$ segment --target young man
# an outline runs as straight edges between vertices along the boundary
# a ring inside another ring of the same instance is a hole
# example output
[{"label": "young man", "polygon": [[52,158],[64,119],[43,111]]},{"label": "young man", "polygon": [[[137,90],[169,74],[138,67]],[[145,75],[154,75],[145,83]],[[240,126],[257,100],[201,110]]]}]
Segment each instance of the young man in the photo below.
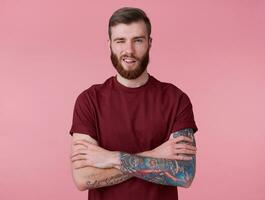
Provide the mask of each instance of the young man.
[{"label": "young man", "polygon": [[109,42],[111,53],[111,60],[118,73],[108,79],[102,84],[95,84],[81,93],[77,98],[74,109],[73,122],[70,133],[73,137],[71,158],[73,178],[78,189],[82,191],[89,189],[89,200],[143,199],[147,200],[162,199],[178,199],[178,192],[177,187],[190,187],[195,174],[196,150],[194,134],[198,129],[195,123],[191,103],[188,96],[173,84],[161,82],[147,72],[147,67],[149,60],[149,52],[152,42],[150,21],[144,12],[140,9],[124,7],[114,12],[109,21]]}]

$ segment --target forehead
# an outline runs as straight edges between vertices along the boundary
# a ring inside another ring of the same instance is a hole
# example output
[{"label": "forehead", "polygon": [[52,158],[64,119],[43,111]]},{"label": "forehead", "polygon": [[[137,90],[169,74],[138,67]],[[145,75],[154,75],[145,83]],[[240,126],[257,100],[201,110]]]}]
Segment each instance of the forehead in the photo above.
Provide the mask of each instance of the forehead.
[{"label": "forehead", "polygon": [[135,37],[142,36],[146,36],[147,38],[148,32],[147,34],[147,29],[145,24],[143,21],[139,21],[137,22],[133,22],[129,24],[123,24],[123,23],[115,25],[116,26],[111,27],[111,35],[112,39],[114,39],[118,37],[126,38],[129,39]]}]

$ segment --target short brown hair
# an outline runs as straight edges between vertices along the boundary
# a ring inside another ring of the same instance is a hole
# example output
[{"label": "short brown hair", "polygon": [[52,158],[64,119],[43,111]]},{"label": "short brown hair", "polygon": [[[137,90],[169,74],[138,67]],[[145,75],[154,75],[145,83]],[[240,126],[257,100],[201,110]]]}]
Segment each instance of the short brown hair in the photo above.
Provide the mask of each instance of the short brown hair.
[{"label": "short brown hair", "polygon": [[121,23],[125,24],[129,24],[133,22],[141,21],[142,19],[146,25],[146,27],[148,32],[148,36],[150,39],[151,31],[151,24],[149,19],[144,11],[138,8],[128,7],[124,7],[115,11],[112,15],[109,20],[108,31],[109,39],[111,39],[111,27]]}]

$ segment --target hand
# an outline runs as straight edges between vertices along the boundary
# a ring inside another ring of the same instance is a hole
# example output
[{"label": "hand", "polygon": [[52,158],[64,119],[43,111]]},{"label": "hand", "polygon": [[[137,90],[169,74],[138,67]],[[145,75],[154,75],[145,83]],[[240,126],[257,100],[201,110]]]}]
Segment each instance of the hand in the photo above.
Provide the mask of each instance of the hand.
[{"label": "hand", "polygon": [[[180,137],[170,139],[156,148],[149,152],[149,153],[151,157],[160,158],[172,159],[181,160],[190,160],[192,159],[192,155],[195,155],[196,153],[197,148],[195,146],[191,145],[192,141],[192,139],[188,137],[184,136],[178,136]],[[190,154],[190,156],[186,155],[189,154]]]},{"label": "hand", "polygon": [[89,166],[100,168],[109,168],[114,167],[119,164],[120,160],[119,159],[119,152],[109,151],[94,144],[89,143],[88,141],[82,140],[77,140],[73,142],[73,152],[71,156],[71,161],[75,164],[73,165],[75,169],[83,168]]}]

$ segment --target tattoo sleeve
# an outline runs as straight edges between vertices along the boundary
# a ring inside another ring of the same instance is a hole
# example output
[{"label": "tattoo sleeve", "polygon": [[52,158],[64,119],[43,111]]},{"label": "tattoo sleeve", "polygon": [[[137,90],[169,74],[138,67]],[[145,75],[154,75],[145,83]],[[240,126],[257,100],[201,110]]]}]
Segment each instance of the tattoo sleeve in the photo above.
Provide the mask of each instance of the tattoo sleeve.
[{"label": "tattoo sleeve", "polygon": [[[196,159],[195,155],[192,156],[192,160],[173,160],[169,159],[157,158],[145,157],[126,153],[121,151],[120,155],[121,165],[121,171],[134,176],[142,179],[148,181],[159,184],[166,185],[186,187],[189,187],[194,177],[195,173],[195,169]],[[193,140],[193,146],[196,146],[195,140],[193,135],[193,131],[190,127],[173,133],[173,137],[175,138],[182,135],[189,137]]]}]

